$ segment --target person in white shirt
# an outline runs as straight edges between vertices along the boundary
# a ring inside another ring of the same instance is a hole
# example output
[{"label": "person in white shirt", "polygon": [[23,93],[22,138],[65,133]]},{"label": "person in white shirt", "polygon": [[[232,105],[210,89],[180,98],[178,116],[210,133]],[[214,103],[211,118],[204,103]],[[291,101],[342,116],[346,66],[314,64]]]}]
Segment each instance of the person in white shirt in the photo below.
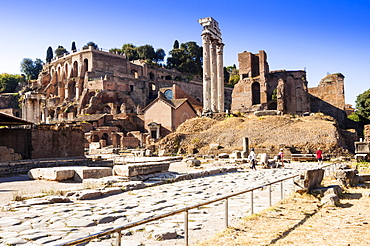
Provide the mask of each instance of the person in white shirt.
[{"label": "person in white shirt", "polygon": [[249,160],[251,164],[251,169],[257,170],[256,169],[256,155],[254,151],[254,148],[252,148],[248,157]]}]

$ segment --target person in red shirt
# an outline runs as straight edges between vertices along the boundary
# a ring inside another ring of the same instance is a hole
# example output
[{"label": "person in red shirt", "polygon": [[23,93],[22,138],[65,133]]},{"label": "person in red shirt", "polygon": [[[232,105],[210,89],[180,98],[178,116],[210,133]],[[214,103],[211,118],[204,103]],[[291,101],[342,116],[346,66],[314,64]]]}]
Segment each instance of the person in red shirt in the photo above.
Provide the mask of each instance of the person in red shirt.
[{"label": "person in red shirt", "polygon": [[318,161],[318,164],[322,164],[322,159],[323,161],[322,155],[322,151],[319,147],[316,152],[316,157]]}]

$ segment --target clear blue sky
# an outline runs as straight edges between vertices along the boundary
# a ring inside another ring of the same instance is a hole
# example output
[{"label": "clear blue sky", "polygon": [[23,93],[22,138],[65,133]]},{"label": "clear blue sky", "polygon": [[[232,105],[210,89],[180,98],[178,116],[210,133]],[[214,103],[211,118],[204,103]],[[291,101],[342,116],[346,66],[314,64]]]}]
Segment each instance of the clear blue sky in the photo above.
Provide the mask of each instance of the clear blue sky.
[{"label": "clear blue sky", "polygon": [[0,44],[0,73],[19,74],[20,63],[23,58],[40,59],[45,60],[47,47],[52,46],[54,51],[60,44],[70,51],[72,41],[75,41],[78,49],[91,40],[104,49],[120,47],[125,43],[132,43],[137,46],[149,44],[156,48],[163,48],[167,54],[172,48],[173,43],[176,39],[180,42],[195,41],[200,45],[202,28],[196,20],[211,16],[219,22],[224,44],[224,66],[237,64],[237,54],[247,50],[254,53],[264,49],[267,53],[270,70],[297,70],[306,68],[309,86],[314,88],[327,73],[340,72],[345,75],[345,84],[346,102],[354,105],[356,96],[370,88],[370,0],[313,0],[301,1],[297,0],[265,1],[256,0],[224,1],[215,0],[179,1],[167,0],[163,1],[143,0],[138,1],[112,0],[101,1],[91,0],[87,1],[73,0],[57,1],[29,0],[0,0],[0,25],[1,29]]}]

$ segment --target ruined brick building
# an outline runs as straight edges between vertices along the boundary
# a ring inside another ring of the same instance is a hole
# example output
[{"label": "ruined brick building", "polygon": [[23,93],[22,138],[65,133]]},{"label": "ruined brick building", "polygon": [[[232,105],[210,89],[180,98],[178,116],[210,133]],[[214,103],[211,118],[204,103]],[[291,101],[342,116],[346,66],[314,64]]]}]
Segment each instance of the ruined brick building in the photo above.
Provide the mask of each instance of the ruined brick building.
[{"label": "ruined brick building", "polygon": [[320,112],[333,117],[344,127],[346,119],[345,107],[344,86],[344,76],[341,74],[331,74],[322,79],[317,87],[308,88],[308,83],[306,79],[306,71],[302,70],[289,71],[285,70],[270,71],[265,51],[261,50],[257,55],[250,52],[245,52],[238,54],[239,69],[240,81],[235,85],[232,96],[231,111],[250,112],[264,110],[277,110],[285,114],[301,115],[311,112]]},{"label": "ruined brick building", "polygon": [[[136,136],[139,143],[145,143],[145,136],[138,136],[137,131],[144,133],[151,133],[150,126],[157,125],[163,129],[156,134],[146,134],[158,138],[173,131],[175,127],[188,118],[184,114],[194,117],[193,109],[200,113],[199,107],[202,103],[202,82],[200,78],[183,74],[174,69],[170,70],[159,66],[150,66],[143,61],[130,61],[123,55],[102,51],[89,47],[80,51],[58,57],[46,64],[40,74],[37,82],[33,86],[33,90],[25,93],[23,99],[23,119],[38,123],[72,122],[83,125],[86,130],[86,142],[96,142],[102,140],[109,145],[113,144],[113,136],[118,136],[118,146],[123,146],[126,138]],[[165,118],[153,117],[152,110],[142,110],[159,97],[159,92],[165,88],[160,102],[168,102],[162,105],[171,105],[172,109],[176,111],[176,116]],[[225,108],[230,109],[232,88],[225,88]],[[177,98],[166,99],[163,95],[171,92]],[[145,113],[152,114],[145,120]],[[187,103],[179,105],[180,99]],[[148,122],[148,120],[156,118],[155,122]],[[169,118],[173,118],[173,122],[168,122]],[[102,119],[109,119],[101,123]],[[91,127],[86,126],[87,122]]]}]

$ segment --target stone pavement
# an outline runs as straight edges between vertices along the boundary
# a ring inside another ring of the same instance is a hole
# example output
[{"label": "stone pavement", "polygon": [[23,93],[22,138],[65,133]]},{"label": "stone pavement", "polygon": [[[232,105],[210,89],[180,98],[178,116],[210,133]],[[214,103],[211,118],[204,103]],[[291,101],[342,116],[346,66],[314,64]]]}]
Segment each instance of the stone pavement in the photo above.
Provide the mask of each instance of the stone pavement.
[{"label": "stone pavement", "polygon": [[[146,188],[123,193],[95,200],[39,205],[26,205],[9,210],[0,212],[0,246],[11,245],[55,245],[102,231],[120,226],[132,222],[141,220],[188,206],[200,203],[290,176],[298,174],[300,169],[317,168],[317,164],[299,163],[287,164],[285,169],[260,169],[256,171],[248,170],[216,175]],[[183,239],[184,215],[180,214],[139,226],[123,232],[122,245],[184,245]],[[223,202],[219,202],[189,211],[189,236],[191,244],[205,240],[224,228],[224,209]],[[229,205],[230,225],[242,217],[247,216],[250,211],[250,193],[229,199]],[[256,213],[268,207],[268,189],[254,191],[254,212]],[[88,243],[88,245],[110,245],[115,242],[115,238],[106,237],[103,239]],[[280,184],[273,186],[273,204],[279,201],[280,195]],[[292,181],[285,181],[284,186],[285,197],[291,193],[293,186]]]}]

